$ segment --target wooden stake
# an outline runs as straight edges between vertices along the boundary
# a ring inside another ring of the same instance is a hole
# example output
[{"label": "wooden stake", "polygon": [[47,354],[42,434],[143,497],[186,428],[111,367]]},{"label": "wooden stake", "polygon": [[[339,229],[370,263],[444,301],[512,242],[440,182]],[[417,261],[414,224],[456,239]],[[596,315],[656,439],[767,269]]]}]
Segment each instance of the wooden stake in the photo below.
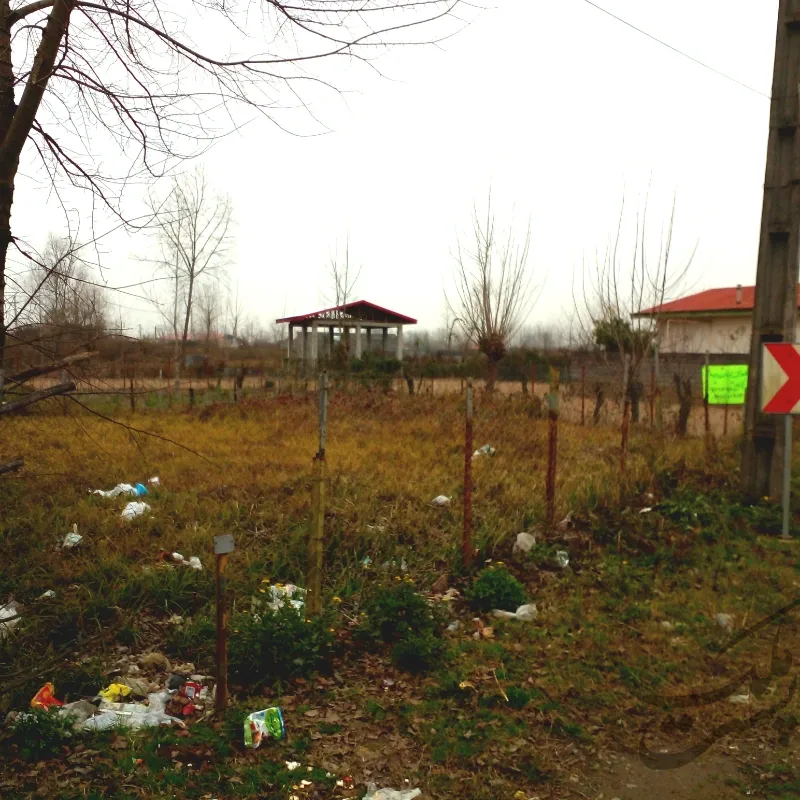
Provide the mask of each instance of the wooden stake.
[{"label": "wooden stake", "polygon": [[217,634],[216,645],[216,713],[222,713],[226,710],[228,703],[227,670],[227,653],[228,623],[226,603],[226,570],[228,557],[228,553],[215,554],[216,601],[216,630]]},{"label": "wooden stake", "polygon": [[464,462],[464,477],[463,498],[464,510],[462,544],[462,557],[465,568],[470,566],[473,554],[472,539],[472,465],[473,443],[473,388],[471,379],[467,385],[465,427]]},{"label": "wooden stake", "polygon": [[548,460],[546,484],[546,511],[548,528],[552,529],[555,521],[555,490],[557,466],[557,447],[559,404],[559,386],[560,374],[558,369],[550,367],[550,386],[548,398],[549,402],[549,433]]},{"label": "wooden stake", "polygon": [[319,448],[313,462],[311,519],[308,543],[306,611],[309,618],[322,612],[322,575],[324,555],[324,531],[325,485],[326,471],[325,454],[327,434],[327,407],[328,395],[327,372],[322,372],[319,381]]}]

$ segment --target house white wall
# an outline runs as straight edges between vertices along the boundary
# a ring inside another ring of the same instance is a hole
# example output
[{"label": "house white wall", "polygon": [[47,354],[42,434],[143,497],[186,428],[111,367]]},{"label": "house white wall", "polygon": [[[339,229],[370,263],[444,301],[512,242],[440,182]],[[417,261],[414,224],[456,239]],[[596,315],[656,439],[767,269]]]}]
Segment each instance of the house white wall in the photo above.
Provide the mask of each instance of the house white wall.
[{"label": "house white wall", "polygon": [[[659,350],[664,353],[713,353],[745,354],[749,353],[752,328],[752,314],[739,314],[732,316],[697,317],[682,319],[658,319]],[[800,324],[798,324],[794,341],[800,341]]]}]

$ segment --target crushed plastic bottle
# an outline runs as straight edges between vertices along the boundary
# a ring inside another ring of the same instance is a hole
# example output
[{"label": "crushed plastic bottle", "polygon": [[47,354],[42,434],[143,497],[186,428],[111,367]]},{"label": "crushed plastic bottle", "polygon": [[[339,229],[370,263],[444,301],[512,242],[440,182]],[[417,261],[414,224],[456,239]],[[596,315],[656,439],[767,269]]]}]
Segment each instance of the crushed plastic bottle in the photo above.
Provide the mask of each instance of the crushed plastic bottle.
[{"label": "crushed plastic bottle", "polygon": [[556,551],[555,558],[556,563],[560,568],[564,569],[568,566],[570,561],[568,552],[563,550]]},{"label": "crushed plastic bottle", "polygon": [[413,800],[423,794],[419,788],[402,791],[389,788],[384,788],[378,789],[376,784],[370,783],[367,789],[367,793],[362,800]]}]

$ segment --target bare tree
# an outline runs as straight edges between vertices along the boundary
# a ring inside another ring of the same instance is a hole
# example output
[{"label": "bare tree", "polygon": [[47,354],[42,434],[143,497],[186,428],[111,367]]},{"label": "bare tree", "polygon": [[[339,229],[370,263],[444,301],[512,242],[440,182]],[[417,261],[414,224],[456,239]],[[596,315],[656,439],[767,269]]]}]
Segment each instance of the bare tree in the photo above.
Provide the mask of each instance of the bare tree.
[{"label": "bare tree", "polygon": [[337,246],[335,255],[331,256],[328,268],[331,294],[325,298],[333,306],[342,306],[353,300],[353,292],[361,273],[362,267],[351,268],[349,254],[349,235],[345,243],[344,256],[340,259]]},{"label": "bare tree", "polygon": [[218,324],[221,313],[221,303],[219,297],[219,287],[210,282],[201,284],[197,293],[195,321],[196,331],[203,338],[206,356],[209,352],[211,340],[218,332]]},{"label": "bare tree", "polygon": [[238,280],[237,282],[234,291],[228,295],[226,314],[230,329],[231,335],[236,343],[240,335],[244,316],[244,307],[240,298]]},{"label": "bare tree", "polygon": [[492,392],[496,381],[498,364],[506,354],[512,339],[525,319],[532,305],[530,280],[527,267],[530,244],[530,222],[520,240],[516,238],[512,226],[503,234],[497,235],[490,194],[485,221],[481,221],[475,208],[473,215],[472,243],[469,247],[458,244],[456,258],[455,291],[452,301],[446,294],[446,301],[454,317],[458,321],[466,336],[488,359],[487,391]]},{"label": "bare tree", "polygon": [[[304,101],[303,89],[331,85],[313,66],[326,59],[373,61],[372,56],[392,44],[415,43],[412,32],[416,26],[445,19],[460,0],[295,0],[291,5],[277,0],[255,0],[249,3],[197,0],[166,6],[154,0],[0,0],[0,369],[4,358],[7,327],[7,289],[16,258],[27,260],[27,247],[12,233],[11,218],[18,170],[22,163],[29,175],[36,172],[29,159],[40,158],[44,179],[56,189],[74,187],[94,193],[93,205],[126,219],[122,202],[124,186],[135,176],[161,176],[180,158],[196,155],[217,138],[239,127],[245,120],[235,115],[238,106],[249,119],[258,113],[282,127],[292,123],[298,107],[316,120]],[[449,27],[432,38],[451,34]]]},{"label": "bare tree", "polygon": [[164,318],[170,321],[176,340],[176,361],[179,365],[185,360],[186,346],[191,324],[196,292],[201,281],[217,281],[224,271],[230,243],[231,208],[230,199],[211,190],[202,169],[197,168],[190,172],[173,178],[169,195],[163,200],[149,197],[160,254],[155,260],[158,271],[169,280],[170,294],[166,300],[154,295],[149,297]]},{"label": "bare tree", "polygon": [[589,340],[604,354],[619,358],[621,364],[628,363],[626,383],[623,387],[624,400],[630,402],[634,420],[638,419],[638,402],[644,387],[639,374],[642,362],[651,353],[658,334],[658,312],[665,299],[679,290],[684,282],[696,251],[696,246],[683,264],[675,265],[672,252],[676,208],[674,198],[668,219],[657,234],[652,231],[648,211],[649,199],[646,195],[642,208],[634,216],[631,230],[626,230],[625,201],[622,202],[616,230],[608,240],[602,253],[596,254],[592,267],[583,266],[580,291],[572,288],[578,326],[583,330],[584,340]]}]

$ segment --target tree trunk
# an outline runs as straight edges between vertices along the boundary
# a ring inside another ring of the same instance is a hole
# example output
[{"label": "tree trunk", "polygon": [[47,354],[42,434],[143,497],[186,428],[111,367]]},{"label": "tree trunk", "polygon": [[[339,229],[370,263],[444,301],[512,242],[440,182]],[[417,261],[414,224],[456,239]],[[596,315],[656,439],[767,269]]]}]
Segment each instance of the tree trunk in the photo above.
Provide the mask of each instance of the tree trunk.
[{"label": "tree trunk", "polygon": [[676,420],[676,434],[681,437],[685,436],[687,432],[688,422],[691,410],[692,402],[691,378],[682,379],[676,372],[673,377],[679,401],[679,409],[678,416]]},{"label": "tree trunk", "polygon": [[490,358],[488,359],[486,387],[486,393],[491,393],[494,391],[497,378],[498,366],[498,360]]},{"label": "tree trunk", "polygon": [[631,412],[631,421],[634,423],[638,423],[640,419],[640,400],[644,390],[644,386],[640,381],[632,380],[629,385],[628,390],[628,396]]},{"label": "tree trunk", "polygon": [[601,412],[605,401],[605,393],[601,384],[597,383],[595,386],[595,405],[593,415],[593,423],[595,426],[599,425]]}]

